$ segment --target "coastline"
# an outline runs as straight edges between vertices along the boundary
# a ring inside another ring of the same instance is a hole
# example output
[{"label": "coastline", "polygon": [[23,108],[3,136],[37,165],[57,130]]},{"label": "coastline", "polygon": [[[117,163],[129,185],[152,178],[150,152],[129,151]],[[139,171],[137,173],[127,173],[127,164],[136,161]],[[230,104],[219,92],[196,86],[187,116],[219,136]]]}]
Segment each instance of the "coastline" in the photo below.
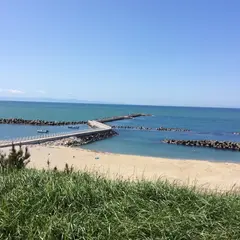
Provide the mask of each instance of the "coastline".
[{"label": "coastline", "polygon": [[[61,146],[52,146],[30,145],[29,148],[31,155],[31,161],[28,166],[29,168],[44,169],[48,169],[47,161],[49,160],[51,170],[55,167],[60,170],[64,169],[66,162],[69,166],[73,166],[75,170],[82,170],[102,174],[108,178],[114,179],[119,178],[126,180],[136,180],[140,179],[155,180],[160,179],[185,185],[196,186],[205,189],[209,189],[221,191],[238,190],[240,189],[240,180],[239,176],[240,172],[240,164],[236,163],[222,162],[214,162],[197,160],[181,159],[174,159],[142,156],[118,154],[106,152],[100,152],[79,148],[72,148]],[[9,148],[6,148],[2,151],[8,152]]]}]

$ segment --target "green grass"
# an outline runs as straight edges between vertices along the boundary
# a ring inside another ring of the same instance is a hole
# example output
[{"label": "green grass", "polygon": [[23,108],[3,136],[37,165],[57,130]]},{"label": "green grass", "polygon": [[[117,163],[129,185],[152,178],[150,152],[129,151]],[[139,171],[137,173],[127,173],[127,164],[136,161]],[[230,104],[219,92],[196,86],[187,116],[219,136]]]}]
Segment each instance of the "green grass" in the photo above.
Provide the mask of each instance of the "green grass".
[{"label": "green grass", "polygon": [[172,185],[166,182],[149,182],[145,181],[133,182],[116,180],[112,181],[98,176],[85,173],[75,173],[69,174],[61,172],[26,170],[0,174],[0,239],[105,239],[214,239],[240,239],[240,196],[232,193],[219,194],[209,193],[200,193],[193,189]]}]

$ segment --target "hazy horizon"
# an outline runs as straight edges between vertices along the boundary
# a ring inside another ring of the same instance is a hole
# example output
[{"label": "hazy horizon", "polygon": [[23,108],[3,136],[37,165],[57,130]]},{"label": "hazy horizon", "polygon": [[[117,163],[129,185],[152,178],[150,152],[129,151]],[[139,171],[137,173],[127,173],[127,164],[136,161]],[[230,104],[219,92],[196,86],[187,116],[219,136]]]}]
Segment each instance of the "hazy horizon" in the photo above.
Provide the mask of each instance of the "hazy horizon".
[{"label": "hazy horizon", "polygon": [[0,97],[0,101],[5,102],[20,102],[39,103],[57,103],[76,104],[90,104],[109,105],[113,105],[140,106],[144,106],[163,107],[174,107],[179,108],[177,107],[188,108],[213,108],[232,109],[240,109],[240,108],[236,107],[229,107],[209,106],[197,106],[185,105],[187,106],[179,105],[155,105],[143,104],[139,104],[117,103],[108,102],[94,101],[81,100],[73,99],[64,99],[44,98],[11,98],[5,97],[7,98]]}]

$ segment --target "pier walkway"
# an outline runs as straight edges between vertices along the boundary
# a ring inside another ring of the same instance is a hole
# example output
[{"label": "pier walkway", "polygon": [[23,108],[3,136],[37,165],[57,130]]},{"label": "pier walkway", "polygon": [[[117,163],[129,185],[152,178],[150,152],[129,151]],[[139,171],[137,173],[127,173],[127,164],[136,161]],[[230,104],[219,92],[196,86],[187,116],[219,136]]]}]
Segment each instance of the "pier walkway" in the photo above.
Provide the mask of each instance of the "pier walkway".
[{"label": "pier walkway", "polygon": [[9,147],[14,143],[14,145],[18,145],[37,144],[50,141],[53,141],[65,138],[74,137],[78,137],[105,132],[110,131],[112,128],[109,126],[102,123],[100,123],[96,121],[88,121],[88,125],[92,128],[91,129],[75,131],[71,131],[59,133],[47,134],[39,134],[35,136],[32,136],[20,138],[5,140],[0,140],[0,148]]}]

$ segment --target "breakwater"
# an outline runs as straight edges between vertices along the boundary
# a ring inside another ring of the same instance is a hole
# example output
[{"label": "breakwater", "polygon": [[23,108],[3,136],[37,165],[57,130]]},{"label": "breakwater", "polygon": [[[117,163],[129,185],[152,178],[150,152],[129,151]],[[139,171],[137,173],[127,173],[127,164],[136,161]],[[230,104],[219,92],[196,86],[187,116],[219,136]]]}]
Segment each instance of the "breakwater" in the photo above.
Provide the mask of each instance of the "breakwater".
[{"label": "breakwater", "polygon": [[192,147],[204,147],[217,149],[221,150],[225,150],[240,151],[240,143],[236,142],[226,141],[205,140],[182,140],[170,139],[166,139],[162,141],[163,143],[179,145],[187,146]]},{"label": "breakwater", "polygon": [[98,133],[91,134],[86,136],[75,137],[71,137],[63,139],[59,139],[59,140],[45,142],[40,144],[40,145],[49,146],[58,146],[75,147],[80,146],[92,143],[96,141],[104,140],[105,139],[118,135],[118,133],[112,130],[109,130],[109,131]]},{"label": "breakwater", "polygon": [[[35,120],[31,120],[19,118],[0,118],[0,124],[13,124],[26,125],[45,126],[57,126],[70,125],[87,124],[87,121],[52,121],[36,119]],[[141,113],[137,114],[132,114],[124,116],[119,116],[104,118],[96,120],[97,121],[103,123],[114,121],[127,119],[131,119],[136,117],[147,116],[151,116],[148,114],[144,114]]]},{"label": "breakwater", "polygon": [[117,116],[109,117],[95,120],[102,123],[103,123],[115,121],[128,119],[132,119],[137,117],[148,116],[152,116],[151,114],[137,113],[135,114],[131,114],[123,116]]},{"label": "breakwater", "polygon": [[30,120],[19,118],[13,118],[9,119],[1,118],[0,120],[0,124],[12,124],[27,125],[44,126],[44,125],[53,126],[71,125],[84,124],[88,123],[86,122],[88,121],[54,121],[40,120],[38,119],[34,120]]},{"label": "breakwater", "polygon": [[165,131],[182,132],[189,132],[192,130],[181,128],[169,128],[163,127],[155,128],[140,126],[118,126],[112,125],[114,126],[110,126],[114,129],[129,129],[138,130],[153,131],[151,130],[160,131]]},{"label": "breakwater", "polygon": [[68,132],[55,134],[46,134],[38,136],[17,139],[7,140],[0,141],[0,148],[7,147],[11,146],[13,142],[16,145],[20,145],[38,144],[46,142],[55,141],[59,140],[73,137],[77,137],[86,140],[87,141],[89,135],[91,141],[89,142],[99,139],[103,136],[103,138],[108,136],[110,133],[111,137],[113,134],[112,129],[110,126],[94,121],[88,121],[89,125],[93,128],[91,129],[85,130],[72,132]]}]

